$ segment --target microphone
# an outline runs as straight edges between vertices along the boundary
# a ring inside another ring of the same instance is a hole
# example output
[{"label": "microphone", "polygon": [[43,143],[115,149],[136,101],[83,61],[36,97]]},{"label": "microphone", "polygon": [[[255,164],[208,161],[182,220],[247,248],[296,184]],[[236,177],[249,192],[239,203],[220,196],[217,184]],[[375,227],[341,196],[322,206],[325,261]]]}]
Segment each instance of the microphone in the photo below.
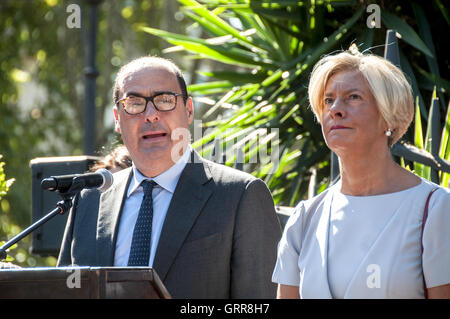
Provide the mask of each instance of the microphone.
[{"label": "microphone", "polygon": [[97,188],[101,192],[103,192],[109,188],[113,183],[113,176],[111,172],[103,168],[93,173],[78,174],[70,175],[53,176],[46,178],[41,181],[41,188],[46,190],[64,193],[68,191],[78,191],[85,188]]}]

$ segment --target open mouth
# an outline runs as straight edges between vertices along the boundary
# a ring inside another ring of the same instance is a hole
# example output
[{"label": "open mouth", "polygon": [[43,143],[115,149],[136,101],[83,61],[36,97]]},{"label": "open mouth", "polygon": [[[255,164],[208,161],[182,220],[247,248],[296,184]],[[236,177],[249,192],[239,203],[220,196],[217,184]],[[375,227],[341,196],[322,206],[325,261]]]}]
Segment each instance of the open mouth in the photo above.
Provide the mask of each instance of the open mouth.
[{"label": "open mouth", "polygon": [[168,136],[167,135],[167,133],[161,132],[150,132],[146,134],[141,137],[146,140],[151,139],[162,137]]}]

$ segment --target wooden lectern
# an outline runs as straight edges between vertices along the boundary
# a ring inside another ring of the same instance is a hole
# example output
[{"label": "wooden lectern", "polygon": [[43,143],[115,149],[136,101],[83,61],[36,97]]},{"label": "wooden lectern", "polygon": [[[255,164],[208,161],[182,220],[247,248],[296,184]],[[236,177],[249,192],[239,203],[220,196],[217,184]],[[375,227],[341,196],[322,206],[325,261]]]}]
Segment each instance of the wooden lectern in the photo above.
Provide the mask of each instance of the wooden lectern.
[{"label": "wooden lectern", "polygon": [[57,268],[36,268],[4,269],[0,270],[0,299],[11,298],[17,299],[21,298],[36,299],[115,299],[119,298],[130,299],[171,299],[170,295],[153,268],[143,267],[59,267]]}]

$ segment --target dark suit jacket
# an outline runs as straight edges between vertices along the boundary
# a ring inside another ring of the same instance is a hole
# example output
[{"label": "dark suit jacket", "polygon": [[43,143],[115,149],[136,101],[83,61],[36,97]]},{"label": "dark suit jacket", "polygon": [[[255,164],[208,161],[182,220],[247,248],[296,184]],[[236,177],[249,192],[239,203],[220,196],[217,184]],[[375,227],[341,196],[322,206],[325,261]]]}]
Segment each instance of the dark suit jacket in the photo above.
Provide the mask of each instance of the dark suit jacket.
[{"label": "dark suit jacket", "polygon": [[[173,298],[276,298],[276,285],[271,282],[271,275],[275,264],[277,245],[281,235],[281,231],[270,192],[263,181],[243,172],[202,159],[197,153],[193,152],[191,160],[186,166],[181,175],[168,210],[157,249],[153,266]],[[111,188],[101,194],[96,190],[85,190],[76,198],[67,223],[58,263],[59,266],[72,264],[80,266],[112,266],[119,223],[125,195],[133,171],[129,168],[114,174],[114,183]]]}]

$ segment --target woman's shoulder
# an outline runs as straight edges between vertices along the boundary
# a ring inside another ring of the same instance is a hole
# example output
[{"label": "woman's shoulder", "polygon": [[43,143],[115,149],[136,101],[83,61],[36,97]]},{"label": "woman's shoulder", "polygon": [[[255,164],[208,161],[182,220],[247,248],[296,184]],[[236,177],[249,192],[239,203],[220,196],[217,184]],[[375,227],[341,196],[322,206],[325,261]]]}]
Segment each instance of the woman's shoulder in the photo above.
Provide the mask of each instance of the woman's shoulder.
[{"label": "woman's shoulder", "polygon": [[445,201],[450,201],[450,189],[439,185],[426,179],[421,177],[422,181],[420,185],[422,187],[418,191],[430,193],[431,191],[435,190],[431,196],[430,200],[435,200],[437,199]]},{"label": "woman's shoulder", "polygon": [[333,184],[335,185],[330,186],[320,193],[311,198],[310,198],[306,200],[300,201],[296,207],[296,211],[298,209],[302,209],[306,211],[314,210],[317,206],[319,206],[324,203],[325,198],[331,194],[338,186],[338,184]]},{"label": "woman's shoulder", "polygon": [[326,197],[331,195],[334,190],[336,185],[329,187],[320,193],[311,198],[304,200],[300,201],[295,207],[295,209],[290,219],[290,223],[306,222],[314,216],[322,213],[322,212]]},{"label": "woman's shoulder", "polygon": [[434,208],[442,210],[448,215],[450,214],[450,189],[438,185],[427,180],[424,180],[423,184],[424,183],[425,183],[427,188],[430,192],[435,189],[436,189],[433,193],[430,198],[429,204],[430,210],[433,210]]},{"label": "woman's shoulder", "polygon": [[[443,227],[447,229],[450,227],[450,189],[438,185],[421,177],[422,181],[420,187],[416,189],[416,198],[422,198],[424,208],[428,201],[428,210],[427,223],[426,221],[427,228],[432,228],[436,227],[438,228]],[[432,225],[434,227],[428,227]],[[423,209],[420,211],[423,212]]]}]

